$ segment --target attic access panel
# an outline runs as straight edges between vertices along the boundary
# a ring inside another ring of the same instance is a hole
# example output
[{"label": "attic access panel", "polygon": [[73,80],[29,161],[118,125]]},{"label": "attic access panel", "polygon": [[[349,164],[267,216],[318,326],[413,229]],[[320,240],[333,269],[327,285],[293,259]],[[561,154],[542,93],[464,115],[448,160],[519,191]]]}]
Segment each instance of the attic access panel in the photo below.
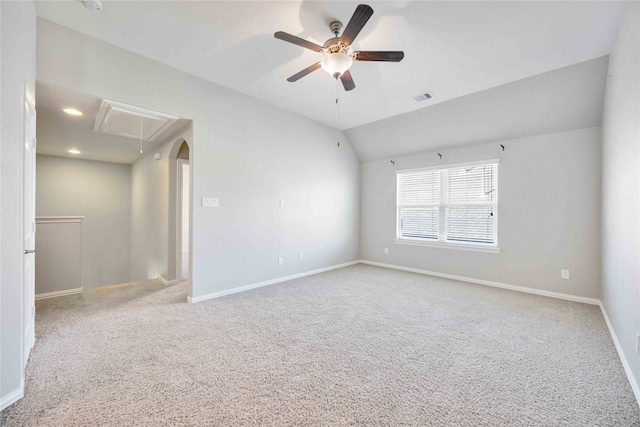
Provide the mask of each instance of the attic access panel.
[{"label": "attic access panel", "polygon": [[149,141],[154,141],[166,130],[178,121],[178,117],[108,100],[103,100],[94,124],[93,130],[99,132],[122,136]]}]

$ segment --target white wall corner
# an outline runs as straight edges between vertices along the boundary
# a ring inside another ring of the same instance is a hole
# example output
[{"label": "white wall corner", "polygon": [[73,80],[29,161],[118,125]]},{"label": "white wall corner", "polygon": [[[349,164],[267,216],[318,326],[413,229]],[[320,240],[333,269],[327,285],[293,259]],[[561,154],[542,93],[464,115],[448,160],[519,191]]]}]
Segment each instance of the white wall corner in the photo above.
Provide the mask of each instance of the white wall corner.
[{"label": "white wall corner", "polygon": [[637,379],[635,378],[632,370],[626,358],[616,334],[614,329],[610,321],[604,305],[601,302],[599,305],[607,326],[624,369],[638,404],[640,407],[640,386]]},{"label": "white wall corner", "polygon": [[24,397],[24,383],[19,388],[0,397],[0,411],[3,410]]}]

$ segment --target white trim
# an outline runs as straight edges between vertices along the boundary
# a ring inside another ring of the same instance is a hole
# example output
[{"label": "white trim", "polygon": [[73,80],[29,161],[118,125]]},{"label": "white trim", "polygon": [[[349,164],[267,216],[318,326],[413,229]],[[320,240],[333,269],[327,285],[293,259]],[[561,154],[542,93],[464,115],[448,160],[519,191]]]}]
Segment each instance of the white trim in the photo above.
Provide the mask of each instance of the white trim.
[{"label": "white trim", "polygon": [[81,288],[77,288],[65,290],[46,293],[36,294],[35,296],[35,300],[39,300],[58,297],[63,296],[81,293],[83,292],[83,287],[79,287]]},{"label": "white trim", "polygon": [[[182,245],[183,237],[185,230],[183,230],[183,220],[182,216],[183,210],[183,188],[184,184],[183,167],[186,164],[189,168],[189,176],[186,178],[189,179],[189,229],[185,232],[191,233],[191,222],[193,217],[192,212],[192,195],[191,164],[190,159],[186,159],[176,158],[176,243],[176,278],[175,283],[182,283],[182,264],[185,253],[190,255],[188,246],[185,251]],[[191,262],[189,262],[188,277],[191,277]],[[189,234],[189,246],[191,245],[191,235]],[[185,139],[182,143],[186,143]]]},{"label": "white trim", "polygon": [[365,260],[361,260],[360,263],[381,267],[405,271],[466,282],[516,291],[567,300],[595,305],[600,305],[600,300],[592,298],[584,297],[561,293],[537,289],[484,280],[448,274],[413,268],[377,262]]},{"label": "white trim", "polygon": [[482,165],[493,164],[499,164],[501,159],[497,159],[493,159],[477,161],[459,163],[451,164],[440,164],[426,167],[407,169],[400,170],[396,170],[396,174],[401,174],[434,170],[446,169],[462,167],[467,166]]},{"label": "white trim", "polygon": [[317,269],[306,272],[278,278],[252,284],[242,286],[222,291],[216,292],[194,297],[188,296],[186,300],[190,303],[195,303],[228,295],[246,291],[257,288],[266,286],[291,280],[320,273],[355,265],[360,263],[363,261],[358,260]]},{"label": "white trim", "polygon": [[0,411],[3,410],[24,397],[24,385],[22,384],[19,388],[5,395],[0,397]]},{"label": "white trim", "polygon": [[[23,366],[27,367],[26,366],[31,352],[35,344],[35,305],[33,305],[33,311],[31,319],[26,331],[24,339],[25,345],[25,352],[23,362]],[[34,295],[34,300],[37,299]]]},{"label": "white trim", "polygon": [[82,223],[84,216],[39,216],[35,218],[37,224],[46,223]]},{"label": "white trim", "polygon": [[604,318],[609,331],[622,364],[628,380],[630,384],[637,402],[640,406],[640,387],[637,380],[636,380],[620,344],[614,329],[613,328],[603,304],[600,302],[599,306]]},{"label": "white trim", "polygon": [[174,285],[178,282],[175,279],[171,280],[169,280],[165,278],[161,275],[157,275],[156,278],[159,281],[166,286],[173,285]]},{"label": "white trim", "polygon": [[491,253],[500,253],[500,247],[492,245],[472,244],[474,243],[462,244],[452,243],[444,241],[429,241],[422,239],[411,239],[403,238],[405,239],[396,238],[394,243],[399,244],[415,246],[432,247],[436,248],[460,250],[480,252]]}]

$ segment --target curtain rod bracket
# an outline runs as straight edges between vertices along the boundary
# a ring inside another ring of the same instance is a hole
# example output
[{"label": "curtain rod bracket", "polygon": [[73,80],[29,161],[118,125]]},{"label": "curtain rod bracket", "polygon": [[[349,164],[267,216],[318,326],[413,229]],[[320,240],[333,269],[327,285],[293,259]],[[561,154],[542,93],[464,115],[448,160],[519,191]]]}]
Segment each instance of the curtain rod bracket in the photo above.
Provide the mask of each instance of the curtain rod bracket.
[{"label": "curtain rod bracket", "polygon": [[502,151],[505,151],[505,146],[502,144],[499,145],[502,147]]},{"label": "curtain rod bracket", "polygon": [[437,153],[440,158],[441,159],[442,159],[442,155],[439,153]]}]

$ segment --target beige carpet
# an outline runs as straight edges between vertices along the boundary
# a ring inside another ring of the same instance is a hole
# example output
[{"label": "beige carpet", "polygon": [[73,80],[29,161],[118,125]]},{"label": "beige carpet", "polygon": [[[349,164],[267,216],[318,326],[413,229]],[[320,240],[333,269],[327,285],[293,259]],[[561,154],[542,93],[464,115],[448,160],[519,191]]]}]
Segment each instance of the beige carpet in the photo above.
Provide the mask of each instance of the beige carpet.
[{"label": "beige carpet", "polygon": [[11,426],[135,425],[290,426],[640,426],[640,412],[598,307],[363,265],[359,265],[192,305],[186,303],[186,286],[161,287],[152,282],[136,287],[126,286],[52,300],[37,306],[37,341],[28,365],[25,398],[2,413],[2,423]]}]

